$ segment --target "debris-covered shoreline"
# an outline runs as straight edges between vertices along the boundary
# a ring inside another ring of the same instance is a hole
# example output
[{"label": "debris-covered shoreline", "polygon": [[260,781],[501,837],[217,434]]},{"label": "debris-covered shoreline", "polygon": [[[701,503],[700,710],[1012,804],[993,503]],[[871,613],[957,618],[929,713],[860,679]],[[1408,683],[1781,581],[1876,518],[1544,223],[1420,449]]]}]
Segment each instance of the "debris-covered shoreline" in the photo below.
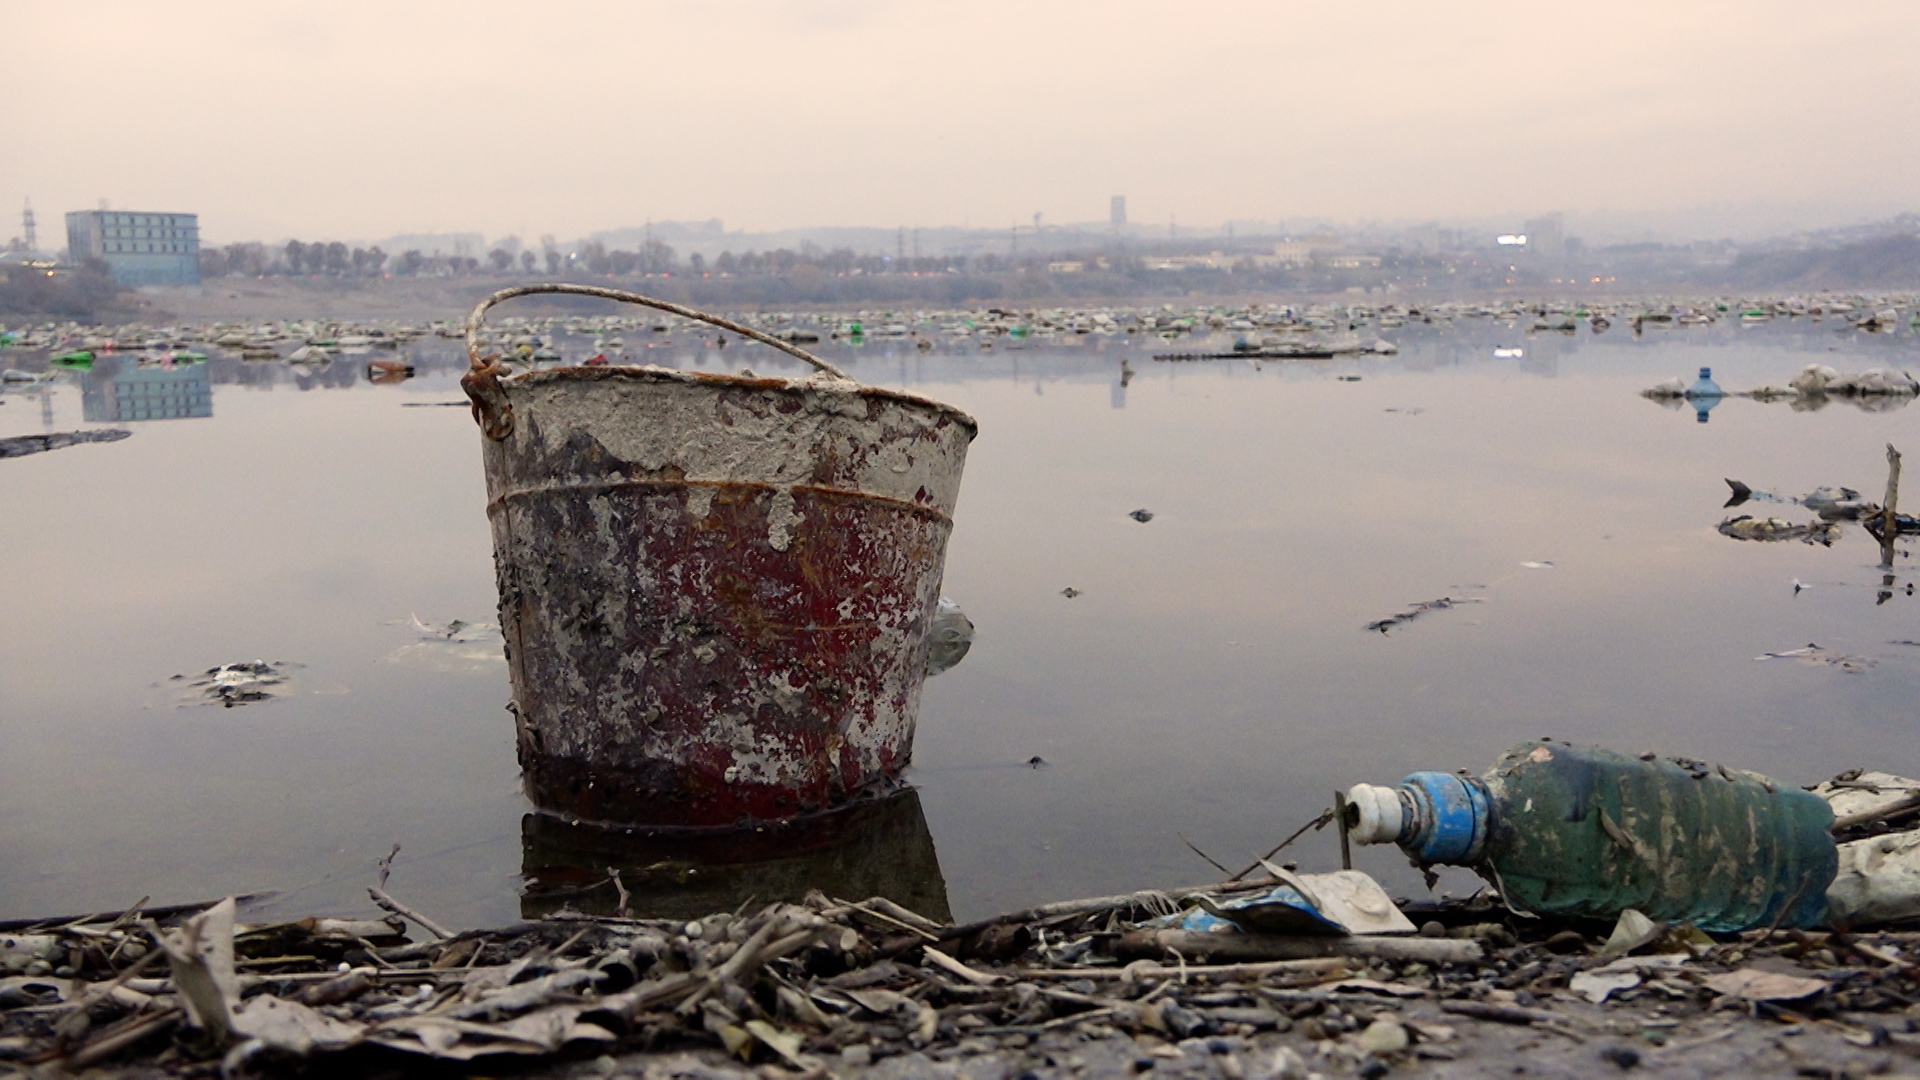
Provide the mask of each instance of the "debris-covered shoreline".
[{"label": "debris-covered shoreline", "polygon": [[[690,921],[562,913],[515,925],[455,932],[386,893],[385,864],[372,894],[390,917],[236,924],[236,902],[0,925],[0,1072],[104,1069],[121,1076],[388,1075],[463,1069],[542,1076],[1096,1076],[1146,1073],[1230,1077],[1434,1075],[1870,1075],[1898,1069],[1920,1050],[1920,969],[1907,956],[1920,937],[1886,907],[1863,911],[1876,925],[1817,931],[1773,928],[1712,935],[1626,913],[1616,924],[1515,915],[1489,889],[1463,901],[1393,901],[1415,934],[1202,933],[1177,927],[1182,918],[1304,880],[1265,859],[1254,873],[1211,885],[1054,903],[960,925],[935,922],[882,897],[853,901],[813,892],[798,903],[753,903]],[[1836,840],[1872,840],[1889,852],[1913,838],[1920,798],[1883,775],[1849,772],[1821,787],[1841,815]]]}]

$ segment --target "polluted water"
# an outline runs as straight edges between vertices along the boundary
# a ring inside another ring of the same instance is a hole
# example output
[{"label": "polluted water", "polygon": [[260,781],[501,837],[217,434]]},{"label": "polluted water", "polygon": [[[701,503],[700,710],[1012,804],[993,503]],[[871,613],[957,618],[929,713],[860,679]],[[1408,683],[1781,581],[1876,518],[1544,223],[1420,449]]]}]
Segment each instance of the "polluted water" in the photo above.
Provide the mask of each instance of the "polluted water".
[{"label": "polluted water", "polygon": [[[1920,756],[1900,704],[1920,688],[1904,538],[1888,569],[1865,521],[1820,512],[1882,499],[1885,445],[1915,443],[1911,396],[1836,392],[1849,374],[1919,369],[1909,296],[1009,307],[740,314],[743,326],[802,344],[866,386],[948,402],[978,420],[939,591],[960,603],[970,632],[949,621],[929,652],[909,762],[899,774],[913,807],[834,830],[822,857],[889,836],[914,892],[965,920],[1065,896],[1106,895],[1215,873],[1179,839],[1237,866],[1324,809],[1331,787],[1428,769],[1470,769],[1543,726],[1585,743],[1735,762],[1800,786],[1862,764]],[[618,902],[606,868],[567,836],[560,851],[524,793],[476,429],[459,378],[468,369],[462,313],[411,323],[288,312],[283,319],[170,326],[8,326],[0,440],[126,430],[136,436],[6,459],[0,494],[33,517],[8,544],[4,680],[13,752],[0,764],[0,810],[22,825],[6,839],[0,909],[10,913],[119,910],[128,881],[165,903],[278,890],[258,917],[362,911],[365,869],[395,842],[417,863],[409,899],[461,926],[503,925],[561,886],[576,906]],[[652,365],[666,372],[805,380],[804,362],[672,314],[508,306],[489,316],[486,346],[514,371]],[[167,680],[254,658],[302,665],[271,699],[232,709],[178,708]],[[1725,394],[1704,426],[1639,397],[1656,382],[1706,367]],[[1820,529],[1820,543],[1729,542],[1720,525],[1738,514]],[[1405,860],[1368,846],[1353,855],[1393,896],[1428,896]],[[659,897],[686,884],[693,854],[646,879],[623,873],[622,888]],[[1264,340],[1387,342],[1393,349],[1286,356]],[[1753,659],[1815,643],[1844,664]],[[1440,867],[1434,895],[1480,887],[1471,871]],[[1819,389],[1827,408],[1791,385],[1811,366],[1832,368]],[[1207,363],[1155,363],[1168,352],[1234,356]],[[1756,494],[1723,512],[1733,476]],[[212,823],[244,821],[245,843]]]},{"label": "polluted water", "polygon": [[[1,764],[1,914],[0,1053],[75,1067],[165,1050],[242,1071],[303,1062],[528,1060],[669,1045],[694,1063],[852,1072],[897,1058],[905,1076],[957,1058],[1017,1073],[1073,1052],[1097,1075],[1188,1059],[1227,1074],[1381,1074],[1419,1061],[1523,1051],[1574,1072],[1714,1054],[1771,1037],[1724,1027],[1728,1015],[1834,1017],[1764,1051],[1869,1073],[1910,970],[1877,927],[1914,910],[1915,740],[1905,707],[1918,689],[1907,548],[1885,448],[1913,443],[1906,394],[1878,394],[1872,409],[1791,407],[1723,392],[1706,424],[1646,406],[1643,387],[1707,366],[1717,387],[1767,387],[1816,363],[1856,372],[1916,368],[1900,297],[1807,303],[1737,300],[1738,319],[1707,303],[1243,306],[754,315],[867,387],[949,403],[979,421],[930,618],[912,751],[897,788],[846,806],[712,834],[551,813],[527,798],[496,569],[459,326],[319,322],[150,329],[33,327],[2,355],[0,439],[119,428],[141,438],[7,461],[0,495],[35,514],[0,580],[11,752]],[[528,313],[488,331],[507,373],[653,364],[652,381],[806,382],[804,363],[667,317]],[[1688,803],[1703,820],[1781,802],[1774,869],[1737,889],[1674,854],[1643,808]],[[1729,543],[1719,530],[1732,475],[1782,497],[1768,515],[1837,525],[1832,543]],[[1387,342],[1393,348],[1310,356],[1234,348],[1249,333]],[[180,708],[149,693],[178,671],[181,690],[271,694],[236,708]],[[493,653],[486,663],[385,662],[412,647]],[[1466,810],[1464,832],[1424,834],[1444,804]],[[1172,349],[1234,360],[1154,364]],[[1668,1018],[1623,1035],[1655,1000]],[[1383,797],[1348,787],[1403,776]]]}]

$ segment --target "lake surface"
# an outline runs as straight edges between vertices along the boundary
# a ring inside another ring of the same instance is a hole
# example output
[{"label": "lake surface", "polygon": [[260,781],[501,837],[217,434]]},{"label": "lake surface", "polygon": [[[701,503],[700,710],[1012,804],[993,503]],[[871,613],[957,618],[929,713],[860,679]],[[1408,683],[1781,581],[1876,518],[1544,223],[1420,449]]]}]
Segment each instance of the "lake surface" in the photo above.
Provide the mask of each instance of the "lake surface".
[{"label": "lake surface", "polygon": [[[1837,401],[1819,412],[1729,398],[1703,422],[1637,397],[1639,388],[1708,365],[1726,389],[1785,382],[1803,365],[1920,367],[1914,335],[1866,335],[1804,321],[1564,337],[1488,322],[1391,330],[1399,355],[1302,362],[1155,362],[1159,339],[1093,335],[921,352],[899,339],[819,350],[866,382],[930,394],[979,418],[948,556],[945,588],[979,628],[970,655],[926,685],[908,802],[831,840],[823,873],[899,872],[915,900],[968,919],[1037,902],[1218,879],[1181,837],[1237,870],[1328,805],[1333,789],[1426,768],[1481,770],[1512,741],[1544,736],[1723,761],[1805,785],[1852,766],[1920,771],[1920,613],[1903,550],[1885,601],[1877,545],[1852,523],[1833,546],[1732,541],[1714,526],[1738,512],[1810,521],[1802,506],[1758,502],[1723,511],[1728,476],[1784,497],[1842,483],[1881,498],[1887,443],[1920,450],[1920,407],[1874,413]],[[268,891],[262,915],[365,912],[376,859],[402,844],[388,890],[447,923],[478,926],[517,919],[568,857],[588,893],[597,859],[525,842],[506,673],[496,643],[424,642],[409,621],[493,620],[495,599],[477,430],[460,402],[458,344],[425,338],[410,347],[418,378],[375,386],[351,355],[318,376],[217,355],[179,396],[186,418],[121,421],[131,438],[0,461],[0,920]],[[0,395],[0,437],[98,427],[137,378],[130,363]],[[192,704],[191,678],[219,664],[260,659],[293,665],[277,699],[233,708]],[[689,342],[633,352],[636,363],[797,374],[797,364],[764,350]],[[1358,849],[1355,861],[1401,894],[1425,891],[1395,849]],[[677,862],[649,879],[656,908],[709,881]],[[1289,849],[1308,870],[1338,866],[1331,828]],[[1812,644],[1862,660],[1852,667],[1756,657]],[[734,878],[775,891],[816,871],[803,861]],[[1465,601],[1379,634],[1366,625],[1442,596]],[[44,368],[45,355],[0,351],[0,366]],[[1440,887],[1464,893],[1476,879],[1449,872]]]}]

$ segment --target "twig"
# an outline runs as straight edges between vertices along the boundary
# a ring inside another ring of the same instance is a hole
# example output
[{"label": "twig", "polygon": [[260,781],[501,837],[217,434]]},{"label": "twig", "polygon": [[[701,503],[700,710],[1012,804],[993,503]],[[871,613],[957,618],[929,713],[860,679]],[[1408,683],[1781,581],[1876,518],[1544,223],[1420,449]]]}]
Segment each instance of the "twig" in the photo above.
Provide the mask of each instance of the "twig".
[{"label": "twig", "polygon": [[1232,873],[1225,866],[1201,850],[1190,840],[1176,831],[1176,836],[1191,850],[1208,863],[1223,873]]},{"label": "twig", "polygon": [[870,908],[863,903],[849,903],[845,901],[835,901],[847,910],[864,914],[900,927],[930,943],[936,943],[944,939],[941,934],[925,930],[906,921]]},{"label": "twig", "polygon": [[354,940],[366,949],[371,959],[380,967],[391,970],[397,970],[396,965],[388,962],[380,956],[376,947],[363,938],[355,937]]},{"label": "twig", "polygon": [[1466,1000],[1449,1000],[1440,1002],[1440,1010],[1447,1013],[1509,1024],[1528,1025],[1553,1022],[1560,1018],[1551,1012],[1512,1005]]},{"label": "twig", "polygon": [[1890,442],[1887,447],[1888,474],[1881,539],[1882,565],[1890,569],[1893,562],[1894,542],[1899,532],[1896,517],[1896,510],[1901,463],[1901,455]]},{"label": "twig", "polygon": [[1335,790],[1333,811],[1337,820],[1343,870],[1352,870],[1353,866],[1350,839],[1350,828],[1348,818],[1348,805],[1344,791]]},{"label": "twig", "polygon": [[1101,1008],[1057,1018],[1035,1025],[1024,1025],[1004,1027],[986,1027],[975,1029],[974,1034],[985,1036],[993,1036],[1017,1034],[1033,1034],[1076,1023],[1103,1018],[1113,1014],[1115,1010],[1109,1007]]},{"label": "twig", "polygon": [[375,903],[384,909],[411,920],[438,938],[443,939],[455,936],[454,932],[449,930],[411,908],[398,902],[378,887],[370,887],[368,891],[371,898]]},{"label": "twig", "polygon": [[615,913],[617,917],[626,917],[629,913],[631,896],[622,881],[619,869],[615,867],[608,867],[609,875],[618,895],[618,905]]},{"label": "twig", "polygon": [[[1017,981],[1074,980],[1140,980],[1178,977],[1180,969],[1164,967],[1155,961],[1138,961],[1123,968],[1035,968],[1027,967],[1004,969],[1001,974]],[[1271,974],[1321,974],[1346,971],[1352,966],[1346,958],[1321,958],[1314,959],[1219,965],[1187,965],[1184,970],[1188,975],[1218,978],[1262,978]]]},{"label": "twig", "polygon": [[376,887],[383,890],[391,871],[393,862],[401,850],[401,846],[397,841],[386,856],[377,861],[378,875]]},{"label": "twig", "polygon": [[1867,810],[1836,819],[1830,830],[1835,833],[1887,819],[1920,807],[1920,794],[1914,794],[1876,809]]},{"label": "twig", "polygon": [[[950,941],[971,936],[999,925],[1031,923],[1089,915],[1142,906],[1160,899],[1178,900],[1196,895],[1242,892],[1259,886],[1236,879],[1207,885],[1182,887],[1163,891],[1145,890],[1127,894],[1052,903],[940,929],[937,936],[938,941]],[[897,943],[875,951],[875,959],[889,959],[922,944],[918,939]]]},{"label": "twig", "polygon": [[182,1016],[178,1007],[148,1018],[124,1025],[101,1036],[75,1052],[66,1062],[71,1069],[83,1069],[153,1035],[169,1030],[179,1022]]},{"label": "twig", "polygon": [[1261,868],[1261,863],[1270,860],[1282,850],[1290,845],[1308,831],[1322,829],[1334,819],[1334,811],[1329,809],[1301,827],[1255,862],[1230,877],[1229,882],[1237,882],[1255,870]]},{"label": "twig", "polygon": [[[143,908],[139,905],[125,911],[100,912],[87,915],[23,919],[0,921],[0,933],[23,933],[84,926],[94,922],[113,920],[116,927],[124,926],[120,919],[142,917],[159,920],[181,915],[194,914],[210,908],[221,901],[215,900],[189,903],[156,908]],[[274,896],[274,892],[257,892],[234,897],[237,903],[245,903]]]}]

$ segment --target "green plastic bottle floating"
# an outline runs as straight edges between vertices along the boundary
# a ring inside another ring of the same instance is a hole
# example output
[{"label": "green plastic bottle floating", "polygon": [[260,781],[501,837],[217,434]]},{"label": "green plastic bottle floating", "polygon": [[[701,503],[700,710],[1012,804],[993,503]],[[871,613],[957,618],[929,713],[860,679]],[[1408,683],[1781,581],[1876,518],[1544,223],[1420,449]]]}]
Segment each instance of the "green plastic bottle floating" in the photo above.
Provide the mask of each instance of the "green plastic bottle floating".
[{"label": "green plastic bottle floating", "polygon": [[1751,773],[1680,759],[1632,758],[1604,749],[1540,740],[1511,747],[1482,778],[1442,772],[1413,772],[1396,787],[1357,785],[1349,792],[1351,837],[1362,844],[1395,842],[1419,865],[1445,864],[1474,868],[1494,884],[1509,907],[1523,913],[1611,919],[1629,907],[1660,921],[1726,933],[1769,926],[1810,927],[1822,923],[1838,861],[1829,803],[1814,794]]}]

